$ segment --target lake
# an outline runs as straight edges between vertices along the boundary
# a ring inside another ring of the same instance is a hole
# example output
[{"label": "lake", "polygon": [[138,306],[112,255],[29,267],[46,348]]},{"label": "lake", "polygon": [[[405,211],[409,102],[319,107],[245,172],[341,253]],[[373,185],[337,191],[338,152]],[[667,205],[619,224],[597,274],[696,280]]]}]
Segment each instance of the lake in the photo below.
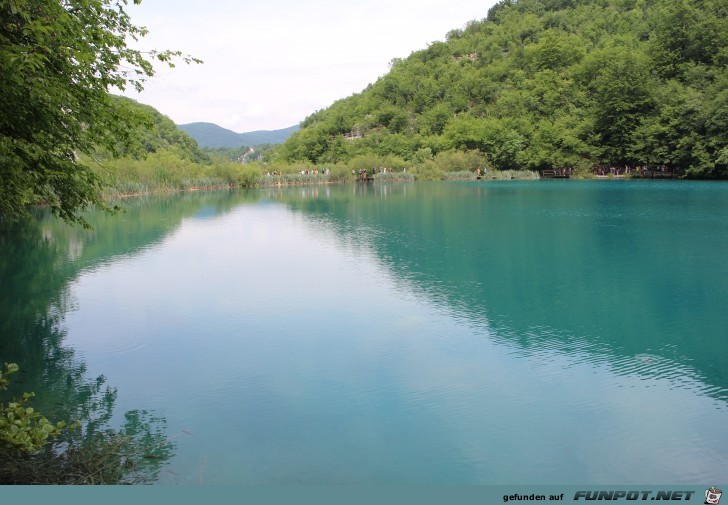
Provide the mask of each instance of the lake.
[{"label": "lake", "polygon": [[658,181],[567,181],[549,180],[341,185],[168,195],[128,200],[123,215],[89,214],[94,231],[68,227],[38,210],[33,218],[0,231],[0,361],[16,361],[22,368],[20,389],[36,391],[38,410],[84,399],[98,375],[116,392],[111,423],[121,424],[126,411],[143,410],[158,418],[175,451],[159,473],[159,484],[714,484],[725,480],[728,469],[728,187],[725,183]]}]

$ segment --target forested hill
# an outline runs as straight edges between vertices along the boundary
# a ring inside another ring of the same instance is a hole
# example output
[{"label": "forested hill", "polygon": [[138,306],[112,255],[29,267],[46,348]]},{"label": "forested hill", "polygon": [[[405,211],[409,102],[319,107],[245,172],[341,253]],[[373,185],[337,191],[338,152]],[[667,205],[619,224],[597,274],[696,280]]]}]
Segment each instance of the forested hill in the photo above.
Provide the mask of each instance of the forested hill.
[{"label": "forested hill", "polygon": [[164,151],[171,151],[180,158],[197,163],[209,163],[210,159],[200,148],[195,140],[187,133],[179,129],[171,119],[165,116],[154,108],[125,97],[115,96],[114,100],[121,114],[126,115],[131,115],[142,118],[142,126],[138,127],[133,138],[134,147],[121,150],[120,154],[129,157],[136,157]]},{"label": "forested hill", "polygon": [[390,72],[365,90],[306,118],[299,131],[276,151],[281,161],[344,162],[360,155],[390,156],[416,162],[450,150],[477,150],[487,155],[491,167],[501,169],[542,169],[568,167],[586,170],[598,165],[617,166],[666,165],[695,177],[728,177],[728,3],[724,0],[505,0],[493,7],[484,19],[447,33],[446,42],[436,42],[404,59],[392,60]]}]

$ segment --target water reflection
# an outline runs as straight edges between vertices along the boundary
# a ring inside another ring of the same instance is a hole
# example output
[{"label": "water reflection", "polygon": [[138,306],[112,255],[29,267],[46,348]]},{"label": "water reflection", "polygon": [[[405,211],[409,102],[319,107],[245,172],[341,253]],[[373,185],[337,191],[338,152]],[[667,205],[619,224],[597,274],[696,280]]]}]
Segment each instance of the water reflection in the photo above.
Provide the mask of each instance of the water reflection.
[{"label": "water reflection", "polygon": [[[689,482],[726,467],[726,455],[717,455],[710,441],[726,436],[717,426],[726,411],[728,380],[721,357],[728,355],[724,335],[726,321],[720,294],[728,292],[726,264],[714,254],[728,246],[728,212],[723,186],[651,184],[594,185],[583,193],[572,185],[500,184],[489,186],[412,186],[406,198],[403,190],[384,205],[377,199],[349,201],[343,194],[325,201],[288,197],[287,204],[316,222],[326,220],[345,241],[355,240],[367,247],[405,287],[399,291],[414,293],[457,320],[465,322],[523,362],[513,363],[515,375],[546,373],[538,379],[568,389],[573,381],[590,390],[589,397],[574,393],[545,405],[523,409],[521,404],[553,393],[530,385],[519,389],[513,382],[501,385],[520,399],[508,408],[527,417],[552,416],[561,409],[573,417],[555,423],[568,433],[579,434],[587,424],[599,435],[592,440],[578,439],[579,447],[611,461],[596,469],[588,465],[584,475],[597,482],[614,481],[614,468],[653,464],[655,476],[670,474]],[[674,404],[684,405],[692,413],[677,421],[673,412]],[[479,374],[470,370],[456,386],[462,388],[469,378],[478,381]],[[537,434],[532,446],[543,446],[543,431],[523,426]],[[682,446],[700,448],[691,459],[680,450]],[[679,433],[683,440],[664,443],[670,433]],[[622,482],[635,478],[630,469],[622,475]],[[704,396],[717,400],[699,407]],[[606,451],[603,436],[614,441]],[[384,193],[384,187],[373,187],[367,191]],[[667,462],[679,455],[683,463]],[[653,426],[649,435],[644,432],[644,425]],[[701,457],[711,453],[712,463]]]},{"label": "water reflection", "polygon": [[653,184],[648,189],[626,183],[593,185],[590,191],[575,190],[574,184],[548,185],[518,182],[481,185],[435,186],[424,191],[419,187],[373,187],[370,191],[393,196],[384,204],[377,198],[361,201],[305,199],[287,198],[288,205],[314,219],[328,219],[338,234],[348,240],[361,228],[366,232],[361,237],[392,272],[409,285],[426,292],[429,298],[475,323],[483,321],[498,334],[518,344],[524,356],[545,349],[588,349],[595,359],[631,360],[642,364],[638,356],[652,354],[671,361],[679,370],[687,367],[708,384],[707,389],[725,401],[728,379],[719,358],[728,354],[724,331],[726,321],[720,294],[728,292],[726,264],[714,254],[728,246],[728,212],[722,185],[706,190],[704,185]]},{"label": "water reflection", "polygon": [[[44,209],[34,209],[32,219],[11,223],[1,223],[0,236],[0,361],[19,363],[20,370],[2,401],[20,397],[23,392],[37,392],[32,406],[52,420],[81,421],[84,429],[70,433],[64,444],[65,449],[84,446],[84,451],[90,454],[89,444],[99,448],[112,436],[125,436],[129,445],[116,449],[150,451],[154,447],[164,451],[159,454],[126,454],[130,458],[142,458],[136,467],[129,462],[123,481],[154,480],[161,467],[172,455],[173,444],[164,442],[164,419],[141,410],[129,410],[124,414],[115,410],[117,390],[107,384],[103,374],[88,374],[86,361],[67,341],[66,315],[80,309],[71,284],[81,273],[108,266],[151,247],[179,225],[179,218],[199,205],[197,199],[175,198],[172,204],[168,198],[148,198],[127,202],[127,213],[113,217],[105,214],[94,214],[91,220],[96,229],[91,232],[66,225],[51,218]],[[9,483],[28,478],[28,469],[14,468],[11,473],[4,466],[0,480]],[[214,200],[216,214],[233,207],[229,193]],[[57,482],[49,475],[35,476],[36,482]],[[160,219],[160,208],[166,212]],[[235,204],[241,200],[237,194]]]},{"label": "water reflection", "polygon": [[[718,478],[728,461],[713,445],[726,435],[725,317],[721,309],[728,272],[716,253],[728,245],[728,212],[721,186],[664,185],[566,184],[550,183],[374,184],[268,189],[252,193],[186,196],[138,206],[131,220],[97,226],[96,235],[74,238],[54,230],[38,239],[47,270],[34,274],[21,257],[40,253],[30,246],[11,260],[3,275],[47,279],[52,297],[41,287],[19,296],[26,301],[41,293],[35,311],[56,314],[54,339],[81,349],[93,372],[106,373],[119,388],[121,405],[159,408],[177,432],[190,431],[165,477],[169,483],[581,483],[696,482]],[[130,363],[153,364],[129,375]],[[18,320],[33,320],[32,314],[19,312]],[[13,288],[23,293],[23,282],[16,280]]]}]

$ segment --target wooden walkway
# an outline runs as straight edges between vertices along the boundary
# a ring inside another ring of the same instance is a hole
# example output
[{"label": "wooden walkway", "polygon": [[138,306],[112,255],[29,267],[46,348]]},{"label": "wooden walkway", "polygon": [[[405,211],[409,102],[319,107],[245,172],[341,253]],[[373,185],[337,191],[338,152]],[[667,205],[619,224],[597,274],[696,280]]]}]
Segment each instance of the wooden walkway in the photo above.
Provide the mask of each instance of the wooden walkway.
[{"label": "wooden walkway", "polygon": [[566,179],[570,178],[570,170],[543,170],[539,172],[542,179],[551,179],[555,178],[559,179]]}]

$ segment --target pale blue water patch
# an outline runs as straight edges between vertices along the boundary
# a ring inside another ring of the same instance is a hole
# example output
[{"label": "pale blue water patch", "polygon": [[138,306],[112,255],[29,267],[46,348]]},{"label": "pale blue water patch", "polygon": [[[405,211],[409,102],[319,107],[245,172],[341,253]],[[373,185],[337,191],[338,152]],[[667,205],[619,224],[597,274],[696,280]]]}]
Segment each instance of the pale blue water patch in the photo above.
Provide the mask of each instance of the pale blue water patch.
[{"label": "pale blue water patch", "polygon": [[[190,196],[147,202],[134,211],[132,223],[101,222],[92,236],[72,236],[77,251],[72,265],[57,261],[65,275],[45,273],[67,301],[56,330],[35,338],[62,342],[85,365],[88,376],[103,374],[118,389],[117,412],[145,408],[165,417],[177,451],[161,474],[159,483],[332,484],[614,484],[719,482],[728,470],[728,388],[725,296],[728,292],[728,271],[720,253],[728,244],[728,192],[723,184],[518,181],[501,183],[365,185]],[[68,232],[43,224],[56,247],[27,246],[38,254],[67,258]],[[135,234],[145,238],[130,244],[123,237]],[[26,333],[19,317],[14,332]]]}]

